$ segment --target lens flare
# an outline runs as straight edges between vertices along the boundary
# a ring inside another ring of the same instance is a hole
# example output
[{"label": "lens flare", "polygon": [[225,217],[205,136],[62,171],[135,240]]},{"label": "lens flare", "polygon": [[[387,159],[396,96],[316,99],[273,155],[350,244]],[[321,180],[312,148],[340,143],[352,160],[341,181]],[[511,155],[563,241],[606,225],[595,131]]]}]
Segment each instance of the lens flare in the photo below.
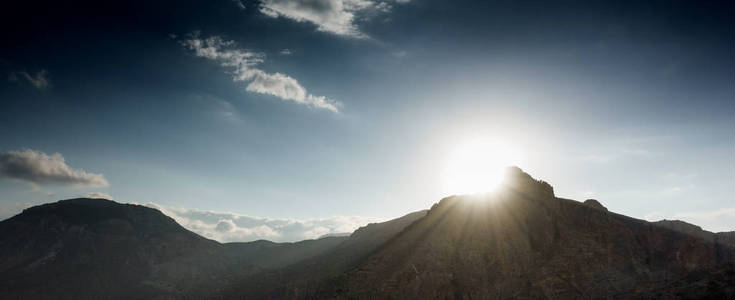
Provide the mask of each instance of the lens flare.
[{"label": "lens flare", "polygon": [[473,194],[490,192],[503,182],[506,167],[520,165],[522,157],[520,151],[511,145],[501,140],[489,138],[472,139],[460,145],[452,152],[448,160],[446,169],[443,174],[444,188],[444,193],[457,195],[462,194]]}]

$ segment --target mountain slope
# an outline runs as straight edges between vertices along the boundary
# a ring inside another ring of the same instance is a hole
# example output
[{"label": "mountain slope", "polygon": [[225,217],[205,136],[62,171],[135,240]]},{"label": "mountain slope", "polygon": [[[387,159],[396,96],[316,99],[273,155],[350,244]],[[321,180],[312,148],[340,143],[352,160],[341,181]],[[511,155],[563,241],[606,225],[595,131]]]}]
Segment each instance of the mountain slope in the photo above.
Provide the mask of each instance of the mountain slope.
[{"label": "mountain slope", "polygon": [[307,240],[290,243],[277,243],[265,240],[261,240],[250,242],[236,242],[221,244],[229,262],[242,267],[252,266],[261,269],[284,267],[316,256],[328,251],[344,242],[349,237],[343,236],[336,237],[325,237],[314,240]]},{"label": "mountain slope", "polygon": [[[0,294],[3,299],[169,299],[191,298],[196,299],[222,294],[221,289],[235,279],[257,277],[283,270],[304,270],[300,266],[306,266],[315,261],[334,267],[335,272],[342,270],[342,264],[351,265],[357,257],[362,257],[406,226],[408,222],[423,215],[418,213],[387,222],[372,224],[360,229],[354,238],[346,236],[328,237],[291,243],[276,243],[262,240],[253,242],[221,244],[204,238],[185,229],[158,210],[143,206],[117,203],[109,200],[80,198],[60,201],[30,208],[11,218],[0,222]],[[305,276],[300,271],[296,276]]]},{"label": "mountain slope", "polygon": [[331,280],[338,277],[345,272],[356,267],[378,248],[408,226],[426,215],[427,210],[421,210],[383,223],[372,223],[358,229],[345,240],[333,248],[321,254],[284,268],[258,273],[243,274],[230,285],[218,296],[225,299],[239,298],[244,299],[260,299],[264,298],[277,299],[303,298],[312,296],[320,290],[331,286]]},{"label": "mountain slope", "polygon": [[719,232],[715,233],[704,230],[700,227],[680,220],[662,220],[660,221],[652,222],[652,224],[690,235],[698,237],[706,241],[720,243],[735,247],[735,232]]},{"label": "mountain slope", "polygon": [[730,245],[712,241],[606,211],[596,206],[554,197],[552,186],[535,180],[515,167],[509,171],[506,185],[491,195],[479,196],[448,197],[434,205],[426,216],[409,226],[384,245],[361,265],[343,276],[328,288],[320,290],[314,297],[419,299],[438,298],[598,298],[704,297],[708,296],[734,297],[735,271],[732,266],[735,253]]},{"label": "mountain slope", "polygon": [[218,243],[203,238],[185,229],[159,211],[138,205],[122,204],[107,200],[82,198],[62,201],[29,208],[22,213],[0,223],[0,291],[7,298],[43,298],[48,297],[73,299],[114,298],[138,299],[156,297],[181,297],[197,293],[201,288],[215,286],[214,279],[227,268],[227,263],[220,251]]}]

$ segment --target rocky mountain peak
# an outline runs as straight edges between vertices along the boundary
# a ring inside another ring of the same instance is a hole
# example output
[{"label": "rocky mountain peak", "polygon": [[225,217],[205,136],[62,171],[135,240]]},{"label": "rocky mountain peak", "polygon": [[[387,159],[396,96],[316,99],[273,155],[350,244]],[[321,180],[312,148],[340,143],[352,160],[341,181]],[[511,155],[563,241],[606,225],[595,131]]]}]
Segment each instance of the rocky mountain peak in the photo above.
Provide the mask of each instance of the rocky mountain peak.
[{"label": "rocky mountain peak", "polygon": [[607,211],[607,208],[604,206],[598,201],[594,199],[588,199],[583,202],[586,206],[596,209]]}]

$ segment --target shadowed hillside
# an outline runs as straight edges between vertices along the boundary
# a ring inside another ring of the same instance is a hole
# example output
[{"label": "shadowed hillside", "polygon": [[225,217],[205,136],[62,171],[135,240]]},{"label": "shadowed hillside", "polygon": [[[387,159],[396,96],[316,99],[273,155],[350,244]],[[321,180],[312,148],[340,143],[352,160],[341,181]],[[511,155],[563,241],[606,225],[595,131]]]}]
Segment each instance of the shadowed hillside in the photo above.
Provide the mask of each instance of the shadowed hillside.
[{"label": "shadowed hillside", "polygon": [[225,258],[220,252],[218,243],[201,237],[185,229],[159,211],[141,206],[117,203],[99,199],[73,199],[29,208],[20,214],[0,223],[0,289],[7,298],[48,298],[51,294],[55,298],[119,298],[142,299],[157,296],[178,297],[194,294],[217,283],[213,278],[228,268]]},{"label": "shadowed hillside", "polygon": [[319,254],[341,243],[347,237],[331,237],[294,243],[275,243],[267,241],[222,244],[202,237],[185,229],[159,211],[143,206],[117,203],[109,200],[81,198],[33,207],[14,217],[0,222],[0,292],[4,298],[37,299],[49,298],[84,299],[112,298],[119,299],[146,299],[155,297],[172,298],[190,297],[195,298],[216,294],[234,274],[249,274],[294,263]]},{"label": "shadowed hillside", "polygon": [[[168,299],[210,297],[223,294],[221,290],[234,278],[256,276],[315,257],[325,257],[324,254],[338,247],[334,261],[352,262],[356,256],[362,256],[407,225],[404,218],[383,223],[371,224],[359,230],[355,238],[336,236],[290,243],[276,243],[263,240],[251,242],[222,244],[202,237],[185,229],[158,210],[143,206],[117,203],[109,200],[79,198],[32,207],[9,219],[0,222],[0,293],[3,299],[139,299],[161,298]],[[416,212],[412,220],[424,214]]]},{"label": "shadowed hillside", "polygon": [[445,198],[431,208],[427,216],[408,227],[357,268],[349,272],[336,284],[317,293],[318,297],[371,298],[516,298],[624,298],[733,297],[735,289],[732,263],[735,252],[729,245],[672,230],[643,221],[608,212],[597,201],[584,203],[555,197],[551,185],[533,179],[518,168],[509,169],[506,186],[487,196],[457,196]]}]

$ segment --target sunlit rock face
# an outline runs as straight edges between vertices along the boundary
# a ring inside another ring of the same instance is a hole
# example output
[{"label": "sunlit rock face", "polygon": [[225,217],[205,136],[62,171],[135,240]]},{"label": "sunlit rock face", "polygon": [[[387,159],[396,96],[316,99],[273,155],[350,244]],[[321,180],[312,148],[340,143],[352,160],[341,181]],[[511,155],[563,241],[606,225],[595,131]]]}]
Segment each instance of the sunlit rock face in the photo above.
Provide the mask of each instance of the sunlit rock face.
[{"label": "sunlit rock face", "polygon": [[677,297],[681,292],[694,298],[721,293],[732,295],[732,290],[718,288],[733,283],[732,269],[733,249],[721,243],[714,243],[645,222],[608,212],[598,203],[584,203],[555,197],[549,184],[532,178],[516,168],[510,169],[505,187],[481,200],[458,196],[446,198],[435,204],[426,216],[408,227],[373,255],[360,267],[346,276],[340,284],[323,291],[322,297],[332,293],[347,298],[365,298],[384,297],[401,299],[454,298],[494,299],[501,298],[640,298]]}]

